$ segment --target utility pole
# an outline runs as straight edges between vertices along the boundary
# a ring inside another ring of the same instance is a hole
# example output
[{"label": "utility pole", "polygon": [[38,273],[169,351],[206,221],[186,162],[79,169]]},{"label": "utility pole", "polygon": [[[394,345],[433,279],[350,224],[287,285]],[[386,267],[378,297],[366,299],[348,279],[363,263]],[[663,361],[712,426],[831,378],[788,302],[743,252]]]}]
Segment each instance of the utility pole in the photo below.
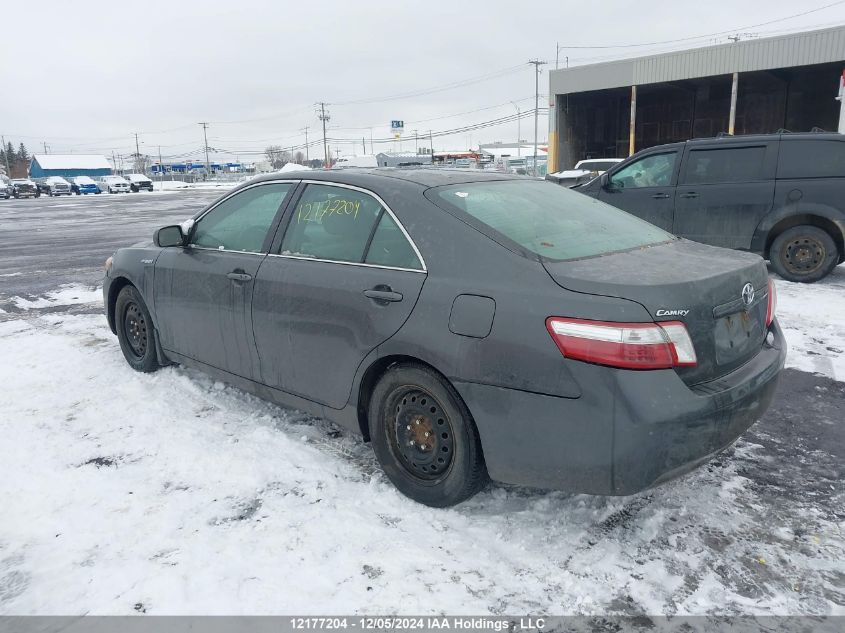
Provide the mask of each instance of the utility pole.
[{"label": "utility pole", "polygon": [[323,140],[324,150],[324,168],[327,168],[331,166],[326,137],[326,122],[330,119],[330,115],[326,113],[325,109],[326,103],[324,102],[319,102],[320,110],[318,118],[322,123]]},{"label": "utility pole", "polygon": [[[163,183],[164,170],[160,146],[158,146],[159,165],[159,169],[160,183]],[[163,184],[159,184],[162,191],[163,189]]]},{"label": "utility pole", "polygon": [[138,134],[139,133],[134,133],[136,145],[136,158],[140,157]]},{"label": "utility pole", "polygon": [[539,81],[540,67],[546,64],[546,62],[535,59],[533,60],[529,60],[529,63],[535,66],[535,97],[534,120],[534,146],[533,169],[533,175],[537,177],[537,171],[538,131],[539,97]]},{"label": "utility pole", "polygon": [[432,161],[433,159],[433,141],[432,132],[433,131],[429,130],[430,151],[430,152],[432,156]]},{"label": "utility pole", "polygon": [[208,122],[200,122],[199,125],[203,127],[205,155],[206,159],[205,163],[206,171],[206,177],[210,176],[210,171],[209,152],[207,140],[207,132]]},{"label": "utility pole", "polygon": [[308,138],[308,134],[309,126],[305,126],[303,130],[305,135],[305,141],[306,159],[306,163],[310,162],[309,151]]},{"label": "utility pole", "polygon": [[47,142],[43,142],[43,147],[45,155],[46,154],[48,153],[48,147],[46,143]]},{"label": "utility pole", "polygon": [[11,172],[8,153],[6,144],[4,136],[0,136],[0,141],[2,141],[2,149],[4,154],[6,167],[7,176],[11,179]]},{"label": "utility pole", "polygon": [[418,142],[418,132],[415,128],[414,132],[415,140],[415,154],[417,154],[419,153]]}]

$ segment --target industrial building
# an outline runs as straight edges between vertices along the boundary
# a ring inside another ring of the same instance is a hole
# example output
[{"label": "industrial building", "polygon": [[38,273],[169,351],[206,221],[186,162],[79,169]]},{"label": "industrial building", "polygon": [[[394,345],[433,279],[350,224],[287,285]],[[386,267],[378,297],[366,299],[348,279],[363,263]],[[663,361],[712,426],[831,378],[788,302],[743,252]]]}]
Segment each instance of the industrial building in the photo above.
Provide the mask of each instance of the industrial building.
[{"label": "industrial building", "polygon": [[81,176],[98,177],[112,174],[112,166],[103,155],[66,154],[34,154],[31,159],[29,169],[29,177],[38,178],[50,176],[58,176],[66,178]]},{"label": "industrial building", "polygon": [[716,136],[721,133],[748,134],[782,131],[805,132],[819,129],[836,132],[840,119],[840,103],[836,100],[845,63],[845,27],[841,26],[774,37],[743,40],[720,45],[550,71],[549,172],[570,168],[580,159],[624,157],[646,147],[695,138]]}]

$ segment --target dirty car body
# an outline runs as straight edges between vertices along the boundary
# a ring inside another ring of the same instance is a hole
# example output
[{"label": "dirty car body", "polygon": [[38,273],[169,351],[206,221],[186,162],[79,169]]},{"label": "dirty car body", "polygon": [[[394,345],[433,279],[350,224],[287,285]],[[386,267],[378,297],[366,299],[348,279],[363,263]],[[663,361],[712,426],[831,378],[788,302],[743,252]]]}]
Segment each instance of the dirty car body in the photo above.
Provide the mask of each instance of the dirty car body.
[{"label": "dirty car body", "polygon": [[[496,481],[604,495],[630,495],[690,470],[730,444],[763,414],[772,398],[786,354],[765,264],[759,256],[683,241],[615,208],[550,183],[496,174],[477,174],[446,170],[350,170],[269,175],[249,181],[172,231],[182,236],[177,246],[138,245],[116,251],[105,278],[104,295],[110,327],[119,334],[126,321],[115,309],[120,291],[130,285],[137,289],[149,309],[157,362],[190,365],[271,401],[329,419],[370,439],[374,436],[372,397],[382,375],[407,362],[438,376],[459,399],[480,440],[486,472]],[[240,251],[219,245],[225,227],[209,238],[214,209],[255,203],[262,191],[276,196],[270,207],[256,210],[263,223],[240,232]],[[376,218],[388,218],[392,229],[384,234],[371,221],[359,228],[371,205]]]}]

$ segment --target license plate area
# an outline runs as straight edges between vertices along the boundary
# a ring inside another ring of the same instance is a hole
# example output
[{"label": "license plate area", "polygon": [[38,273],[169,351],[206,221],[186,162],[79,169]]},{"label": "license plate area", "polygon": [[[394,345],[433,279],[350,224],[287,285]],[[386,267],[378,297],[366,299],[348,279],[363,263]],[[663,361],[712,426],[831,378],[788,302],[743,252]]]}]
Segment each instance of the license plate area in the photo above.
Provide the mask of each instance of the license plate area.
[{"label": "license plate area", "polygon": [[722,317],[716,320],[714,333],[716,354],[716,364],[721,365],[733,363],[744,357],[751,357],[761,348],[765,334],[764,328],[765,314],[760,311],[765,308],[765,302],[760,302],[747,311],[742,311]]}]

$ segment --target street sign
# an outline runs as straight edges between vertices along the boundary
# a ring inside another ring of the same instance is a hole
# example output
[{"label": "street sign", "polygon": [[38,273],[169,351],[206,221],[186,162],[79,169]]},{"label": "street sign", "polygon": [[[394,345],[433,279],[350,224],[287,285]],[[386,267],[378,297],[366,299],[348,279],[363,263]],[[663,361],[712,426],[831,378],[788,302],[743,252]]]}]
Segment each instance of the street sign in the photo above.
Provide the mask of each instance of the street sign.
[{"label": "street sign", "polygon": [[404,128],[404,120],[391,120],[391,132],[395,135],[399,135],[403,132]]}]

